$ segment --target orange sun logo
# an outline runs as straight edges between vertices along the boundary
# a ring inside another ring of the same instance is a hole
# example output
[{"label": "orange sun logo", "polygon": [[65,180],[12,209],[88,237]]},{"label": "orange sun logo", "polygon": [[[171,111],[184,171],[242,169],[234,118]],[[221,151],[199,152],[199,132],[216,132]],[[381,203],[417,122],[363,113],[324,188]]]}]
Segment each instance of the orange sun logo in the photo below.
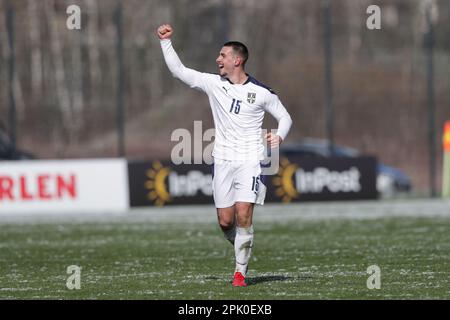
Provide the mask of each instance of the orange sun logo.
[{"label": "orange sun logo", "polygon": [[170,172],[170,168],[164,166],[158,161],[153,161],[151,169],[147,170],[146,175],[148,179],[145,183],[145,188],[149,190],[147,197],[152,202],[157,206],[164,206],[164,204],[171,201],[170,193],[168,191],[166,185],[166,179]]},{"label": "orange sun logo", "polygon": [[273,180],[273,183],[276,187],[275,194],[282,199],[282,202],[286,203],[290,202],[294,199],[298,198],[300,194],[296,189],[294,185],[294,181],[293,176],[298,168],[298,164],[291,164],[287,158],[280,158],[280,169],[277,175]]}]

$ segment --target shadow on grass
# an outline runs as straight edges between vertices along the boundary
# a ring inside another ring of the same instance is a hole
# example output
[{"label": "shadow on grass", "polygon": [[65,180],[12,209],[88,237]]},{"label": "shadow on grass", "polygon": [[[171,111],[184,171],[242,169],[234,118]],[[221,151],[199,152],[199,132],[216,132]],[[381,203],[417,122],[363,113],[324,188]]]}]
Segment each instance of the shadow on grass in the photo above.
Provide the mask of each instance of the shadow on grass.
[{"label": "shadow on grass", "polygon": [[[245,281],[249,286],[254,285],[261,283],[269,282],[288,281],[288,280],[293,281],[297,281],[306,280],[311,278],[313,277],[307,276],[298,276],[274,275],[265,275],[267,276],[251,277],[247,277]],[[219,280],[222,278],[214,276],[210,276],[205,278],[205,279],[210,280]]]},{"label": "shadow on grass", "polygon": [[294,277],[282,275],[271,275],[269,276],[262,276],[258,277],[246,278],[246,282],[249,286],[251,285],[255,285],[260,283],[269,282],[284,281],[298,279],[297,277]]}]

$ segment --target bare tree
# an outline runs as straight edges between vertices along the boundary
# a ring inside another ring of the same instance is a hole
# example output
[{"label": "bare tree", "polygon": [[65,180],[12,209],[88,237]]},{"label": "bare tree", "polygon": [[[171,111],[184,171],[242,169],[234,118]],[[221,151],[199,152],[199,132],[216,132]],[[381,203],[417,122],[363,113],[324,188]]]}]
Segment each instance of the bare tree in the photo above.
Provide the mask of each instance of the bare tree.
[{"label": "bare tree", "polygon": [[72,49],[71,51],[72,55],[71,63],[72,69],[71,67],[70,73],[72,76],[72,108],[73,114],[72,125],[73,129],[71,133],[74,140],[78,140],[80,132],[83,126],[83,111],[84,107],[83,88],[83,67],[81,59],[82,43],[82,36],[81,32],[77,31],[71,31],[69,37]]},{"label": "bare tree", "polygon": [[28,0],[28,14],[30,27],[29,28],[29,34],[31,50],[31,93],[33,100],[37,99],[41,96],[42,92],[43,73],[42,64],[41,39],[40,40],[41,32],[41,25],[39,17],[40,15],[39,9],[37,1],[33,0]]},{"label": "bare tree", "polygon": [[50,47],[52,55],[52,59],[54,64],[54,74],[56,85],[56,93],[58,106],[62,115],[63,125],[69,132],[69,136],[73,129],[71,104],[70,103],[70,98],[67,86],[62,51],[61,42],[58,25],[58,18],[55,12],[55,0],[45,1],[45,11],[49,22],[50,36]]},{"label": "bare tree", "polygon": [[[87,39],[89,66],[89,71],[90,75],[89,79],[91,88],[97,88],[100,84],[102,80],[102,72],[99,61],[100,57],[99,42],[100,41],[99,34],[99,17],[100,19],[99,11],[98,0],[85,0],[87,11],[89,15],[87,27]],[[94,94],[92,101],[95,105],[97,103],[99,96]]]}]

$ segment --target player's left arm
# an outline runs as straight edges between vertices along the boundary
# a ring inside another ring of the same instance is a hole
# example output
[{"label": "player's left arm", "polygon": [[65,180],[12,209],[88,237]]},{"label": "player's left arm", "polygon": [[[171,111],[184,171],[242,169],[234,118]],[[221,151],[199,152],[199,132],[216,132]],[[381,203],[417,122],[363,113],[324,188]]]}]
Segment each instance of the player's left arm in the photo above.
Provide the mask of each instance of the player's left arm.
[{"label": "player's left arm", "polygon": [[292,125],[292,120],[289,114],[286,109],[281,102],[276,94],[270,93],[267,99],[265,106],[265,110],[271,114],[278,122],[278,128],[276,134],[268,133],[265,137],[271,146],[271,148],[275,148],[279,146],[285,139]]}]

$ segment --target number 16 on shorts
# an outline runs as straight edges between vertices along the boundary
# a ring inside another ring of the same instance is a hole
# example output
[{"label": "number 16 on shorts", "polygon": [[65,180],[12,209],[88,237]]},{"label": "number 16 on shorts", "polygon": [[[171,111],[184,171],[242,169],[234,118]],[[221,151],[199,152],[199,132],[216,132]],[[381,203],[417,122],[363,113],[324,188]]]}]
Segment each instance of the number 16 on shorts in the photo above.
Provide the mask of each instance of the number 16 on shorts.
[{"label": "number 16 on shorts", "polygon": [[258,192],[259,190],[259,183],[260,179],[259,175],[258,177],[253,176],[252,179],[253,179],[252,186],[252,191]]}]

